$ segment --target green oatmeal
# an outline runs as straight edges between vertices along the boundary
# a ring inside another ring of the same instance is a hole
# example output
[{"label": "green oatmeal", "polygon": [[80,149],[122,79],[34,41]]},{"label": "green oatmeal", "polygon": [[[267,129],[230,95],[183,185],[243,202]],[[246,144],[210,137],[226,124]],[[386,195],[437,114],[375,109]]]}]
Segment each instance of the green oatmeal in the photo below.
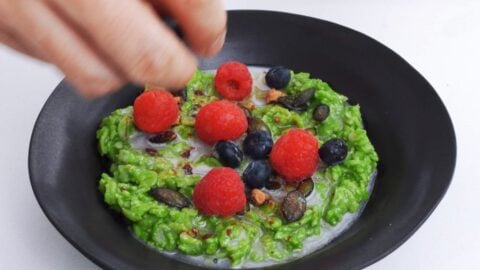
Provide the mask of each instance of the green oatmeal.
[{"label": "green oatmeal", "polygon": [[[314,184],[313,192],[307,197],[306,211],[298,221],[288,222],[279,215],[281,198],[285,195],[284,187],[278,190],[261,189],[272,198],[269,202],[260,206],[251,205],[245,212],[230,217],[204,216],[191,204],[180,209],[160,202],[151,195],[151,190],[160,187],[176,191],[185,197],[191,199],[195,185],[211,168],[223,165],[212,154],[212,147],[204,144],[195,138],[195,116],[200,108],[210,102],[220,98],[214,87],[214,73],[197,71],[186,87],[184,100],[179,104],[180,120],[172,129],[178,136],[173,140],[163,144],[152,145],[148,140],[148,135],[137,130],[132,119],[132,106],[118,109],[103,120],[97,133],[100,154],[112,161],[109,170],[102,174],[99,184],[105,202],[110,208],[123,214],[128,221],[134,234],[149,245],[165,253],[205,266],[253,267],[281,263],[314,251],[325,244],[348,226],[358,214],[368,198],[376,169],[378,158],[363,126],[359,105],[349,105],[346,97],[336,92],[325,82],[310,77],[308,73],[293,73],[290,82],[283,92],[288,95],[296,96],[308,89],[314,89],[314,94],[305,111],[291,110],[277,103],[265,104],[265,97],[270,90],[264,83],[265,72],[260,69],[251,69],[254,82],[251,97],[239,103],[251,109],[251,116],[261,119],[269,128],[274,141],[289,129],[296,128],[304,129],[315,135],[320,145],[333,138],[341,138],[348,146],[348,155],[342,163],[334,166],[320,166],[312,177]],[[312,118],[314,111],[321,103],[329,107],[329,116],[320,123]],[[247,164],[246,158],[237,169],[241,173]]]}]

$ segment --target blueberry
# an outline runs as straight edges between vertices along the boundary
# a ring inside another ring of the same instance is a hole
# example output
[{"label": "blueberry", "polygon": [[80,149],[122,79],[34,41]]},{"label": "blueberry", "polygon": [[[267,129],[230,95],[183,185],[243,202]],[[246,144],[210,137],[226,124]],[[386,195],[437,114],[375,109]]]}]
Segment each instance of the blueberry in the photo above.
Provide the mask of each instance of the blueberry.
[{"label": "blueberry", "polygon": [[267,161],[263,160],[255,160],[248,164],[248,165],[244,171],[242,177],[247,186],[251,188],[263,188],[271,176],[272,172],[270,165]]},{"label": "blueberry", "polygon": [[229,167],[234,168],[238,167],[243,159],[243,154],[238,145],[231,141],[219,141],[215,146],[215,151],[218,158],[221,163],[225,166]]},{"label": "blueberry", "polygon": [[262,130],[258,130],[248,134],[245,139],[243,143],[243,149],[246,155],[250,156],[253,159],[265,159],[268,155],[272,149],[273,141],[271,135],[266,131]]},{"label": "blueberry", "polygon": [[289,69],[279,66],[275,66],[277,67],[272,67],[267,73],[265,77],[266,84],[271,88],[280,89],[282,89],[286,87],[290,81],[291,77],[291,73]]},{"label": "blueberry", "polygon": [[329,140],[323,144],[319,150],[319,154],[321,159],[328,165],[336,165],[342,162],[346,157],[348,152],[348,148],[346,142],[341,139],[336,138]]}]

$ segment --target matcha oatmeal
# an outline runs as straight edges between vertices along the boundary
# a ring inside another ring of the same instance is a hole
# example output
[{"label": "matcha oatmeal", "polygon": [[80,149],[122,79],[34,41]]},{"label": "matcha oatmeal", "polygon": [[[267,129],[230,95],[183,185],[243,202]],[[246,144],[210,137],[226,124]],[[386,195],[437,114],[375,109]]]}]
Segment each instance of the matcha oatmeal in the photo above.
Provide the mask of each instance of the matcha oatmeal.
[{"label": "matcha oatmeal", "polygon": [[121,213],[128,221],[135,236],[165,254],[193,264],[209,267],[258,267],[282,263],[303,256],[320,248],[347,228],[359,214],[369,196],[374,179],[378,158],[363,126],[359,105],[349,105],[346,97],[336,92],[325,82],[310,77],[308,73],[295,73],[281,66],[268,69],[253,68],[249,69],[239,62],[226,62],[215,73],[198,71],[184,89],[173,96],[164,90],[148,87],[136,100],[133,106],[118,109],[103,120],[97,133],[100,154],[107,157],[111,164],[108,171],[102,174],[99,184],[105,203],[112,209]]}]

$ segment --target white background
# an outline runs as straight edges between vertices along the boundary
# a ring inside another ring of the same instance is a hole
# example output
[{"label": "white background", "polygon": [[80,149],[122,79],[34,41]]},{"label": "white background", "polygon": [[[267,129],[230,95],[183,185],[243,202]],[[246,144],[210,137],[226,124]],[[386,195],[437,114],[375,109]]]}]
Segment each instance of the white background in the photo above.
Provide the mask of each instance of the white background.
[{"label": "white background", "polygon": [[[356,29],[380,41],[401,55],[426,77],[437,91],[448,108],[456,129],[458,154],[455,176],[448,192],[434,213],[412,238],[393,253],[367,269],[480,269],[480,206],[480,176],[478,163],[480,132],[479,123],[480,93],[480,1],[379,1],[274,1],[238,1],[231,0],[225,2],[228,9],[271,9],[303,14],[328,20]],[[0,180],[2,185],[0,189],[0,269],[97,269],[95,265],[85,258],[60,236],[42,213],[32,193],[27,170],[27,155],[29,140],[33,125],[39,111],[50,93],[62,77],[53,67],[22,56],[0,45]]]}]

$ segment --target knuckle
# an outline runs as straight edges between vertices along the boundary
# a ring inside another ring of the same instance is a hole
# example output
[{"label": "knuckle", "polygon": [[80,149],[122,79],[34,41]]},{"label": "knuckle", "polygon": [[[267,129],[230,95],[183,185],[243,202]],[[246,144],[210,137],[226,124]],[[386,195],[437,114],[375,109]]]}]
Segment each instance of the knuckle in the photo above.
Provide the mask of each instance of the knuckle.
[{"label": "knuckle", "polygon": [[217,17],[214,21],[211,21],[211,22],[208,26],[210,34],[210,36],[215,38],[219,36],[225,32],[226,30],[226,26],[227,20],[225,12],[221,12],[223,13]]}]

